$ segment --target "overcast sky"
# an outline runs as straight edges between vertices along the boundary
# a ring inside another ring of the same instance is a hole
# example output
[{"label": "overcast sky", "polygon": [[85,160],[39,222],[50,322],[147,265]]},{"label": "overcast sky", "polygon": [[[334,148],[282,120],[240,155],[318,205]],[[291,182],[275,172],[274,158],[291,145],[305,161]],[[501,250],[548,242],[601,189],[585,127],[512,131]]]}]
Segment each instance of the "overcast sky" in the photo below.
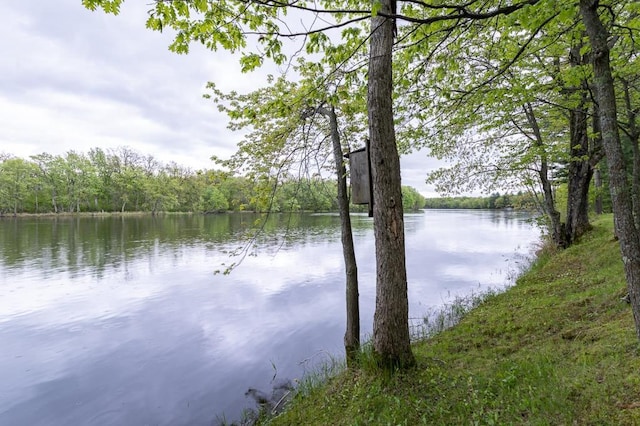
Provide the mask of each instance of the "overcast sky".
[{"label": "overcast sky", "polygon": [[[275,67],[250,74],[241,74],[237,58],[225,52],[212,52],[194,45],[189,55],[178,55],[167,50],[172,36],[145,29],[146,12],[150,8],[145,0],[126,1],[119,16],[85,10],[80,0],[14,0],[0,2],[0,13],[4,17],[0,32],[0,151],[24,158],[44,152],[56,155],[72,150],[86,152],[95,146],[105,149],[127,146],[143,154],[151,154],[162,162],[173,161],[192,168],[213,168],[212,155],[225,158],[232,154],[242,135],[227,130],[227,116],[219,112],[212,102],[202,98],[207,81],[213,81],[223,91],[247,92],[265,85],[267,72],[278,72]],[[423,152],[402,159],[403,185],[411,185],[427,196],[436,195],[424,182],[426,173],[435,163]]]}]

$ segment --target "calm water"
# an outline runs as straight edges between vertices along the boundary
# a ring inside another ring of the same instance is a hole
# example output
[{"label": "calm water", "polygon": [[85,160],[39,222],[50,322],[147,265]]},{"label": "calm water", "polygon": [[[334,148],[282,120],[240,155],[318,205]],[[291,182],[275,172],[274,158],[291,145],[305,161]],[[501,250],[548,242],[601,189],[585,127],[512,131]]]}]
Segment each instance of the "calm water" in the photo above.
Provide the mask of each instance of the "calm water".
[{"label": "calm water", "polygon": [[[212,273],[235,261],[227,254],[241,246],[256,217],[246,213],[237,215],[110,218],[0,219],[0,425],[210,425],[223,416],[236,420],[243,409],[254,404],[243,395],[249,386],[269,391],[273,377],[296,379],[332,354],[341,356],[344,327],[344,272],[339,236],[339,218],[335,215],[281,215],[268,223],[255,248],[229,276]],[[411,317],[416,317],[456,296],[505,284],[540,233],[518,212],[460,211],[428,211],[406,216],[407,263]],[[371,334],[375,295],[375,271],[372,220],[364,216],[353,216],[359,270],[362,331]]]}]

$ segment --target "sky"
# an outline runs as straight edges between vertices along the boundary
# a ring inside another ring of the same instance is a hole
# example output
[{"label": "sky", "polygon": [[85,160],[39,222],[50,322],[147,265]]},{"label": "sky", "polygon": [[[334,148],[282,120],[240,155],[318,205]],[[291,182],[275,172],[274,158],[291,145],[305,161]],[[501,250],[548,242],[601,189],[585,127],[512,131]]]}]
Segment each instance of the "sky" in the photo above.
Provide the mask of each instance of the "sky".
[{"label": "sky", "polygon": [[[171,33],[159,33],[144,28],[149,2],[144,0],[125,1],[119,16],[107,15],[100,11],[92,12],[83,7],[80,0],[14,0],[0,2],[0,14],[5,18],[0,30],[0,131],[0,152],[24,158],[44,152],[59,156],[70,150],[86,153],[96,146],[104,149],[128,147],[144,155],[152,155],[163,163],[171,161],[193,169],[215,168],[210,156],[229,158],[243,134],[227,130],[227,117],[209,100],[203,98],[206,83],[211,80],[223,91],[249,92],[265,85],[267,73],[279,73],[277,66],[269,65],[255,73],[243,74],[238,63],[239,56],[222,51],[212,52],[194,44],[188,55],[178,55],[167,50],[172,38]],[[436,196],[434,189],[424,183],[427,172],[439,164],[423,151],[401,158],[403,185],[411,185],[426,196]]]}]

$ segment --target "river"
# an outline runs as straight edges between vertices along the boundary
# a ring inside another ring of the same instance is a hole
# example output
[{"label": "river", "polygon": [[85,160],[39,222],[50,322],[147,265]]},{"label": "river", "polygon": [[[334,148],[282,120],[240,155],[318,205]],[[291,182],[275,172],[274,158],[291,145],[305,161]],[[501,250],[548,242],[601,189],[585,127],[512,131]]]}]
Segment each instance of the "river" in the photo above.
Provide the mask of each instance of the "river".
[{"label": "river", "polygon": [[[212,425],[222,419],[239,419],[243,409],[256,405],[244,395],[249,387],[269,391],[273,378],[297,380],[332,358],[342,358],[345,321],[344,278],[338,215],[330,214],[273,215],[241,263],[227,275],[214,273],[241,259],[232,255],[252,233],[258,215],[246,214],[105,217],[5,218],[0,221],[0,425]],[[540,234],[526,214],[512,211],[429,210],[405,216],[410,317],[417,318],[457,296],[507,284],[525,261]],[[371,334],[375,302],[375,261],[372,218],[354,214],[353,223],[360,284],[361,323],[364,337]]]}]

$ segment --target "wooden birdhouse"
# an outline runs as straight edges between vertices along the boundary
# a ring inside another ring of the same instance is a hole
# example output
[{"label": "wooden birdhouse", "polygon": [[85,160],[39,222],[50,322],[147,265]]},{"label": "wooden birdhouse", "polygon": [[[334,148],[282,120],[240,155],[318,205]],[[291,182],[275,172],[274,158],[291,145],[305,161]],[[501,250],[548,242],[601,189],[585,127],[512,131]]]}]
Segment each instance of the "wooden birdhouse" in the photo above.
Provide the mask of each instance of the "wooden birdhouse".
[{"label": "wooden birdhouse", "polygon": [[369,142],[367,139],[365,147],[359,149],[351,152],[345,155],[349,160],[351,191],[351,202],[354,204],[369,204],[369,216],[373,217],[373,204],[372,181],[369,150]]}]

